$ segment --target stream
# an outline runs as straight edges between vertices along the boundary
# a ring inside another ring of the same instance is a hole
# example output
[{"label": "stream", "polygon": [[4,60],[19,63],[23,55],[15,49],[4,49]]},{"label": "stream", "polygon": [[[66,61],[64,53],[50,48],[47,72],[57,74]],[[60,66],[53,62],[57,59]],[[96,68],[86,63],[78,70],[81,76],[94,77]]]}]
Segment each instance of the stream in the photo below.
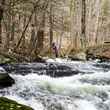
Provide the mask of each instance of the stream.
[{"label": "stream", "polygon": [[[24,64],[20,64],[4,66],[5,70],[9,72],[11,77],[15,80],[15,84],[11,87],[0,89],[0,96],[3,96],[16,101],[22,104],[23,104],[27,105],[31,107],[35,110],[110,110],[110,63],[108,62],[102,63],[98,63],[98,61],[72,61],[64,59],[58,59],[52,60],[54,59],[48,59],[46,64],[30,63]],[[69,68],[73,71],[74,71],[73,74],[72,74],[65,76],[61,76],[62,74],[59,76],[61,77],[55,76],[55,72],[63,70],[63,69],[59,70],[58,71],[57,66],[54,66],[56,70],[50,71],[46,69],[50,64],[54,65],[63,65],[64,68],[68,67],[68,69],[67,69],[62,72],[69,71]],[[49,74],[45,73],[47,72],[51,72]],[[50,75],[48,75],[52,73],[53,77]],[[75,70],[77,73],[74,74]]]}]

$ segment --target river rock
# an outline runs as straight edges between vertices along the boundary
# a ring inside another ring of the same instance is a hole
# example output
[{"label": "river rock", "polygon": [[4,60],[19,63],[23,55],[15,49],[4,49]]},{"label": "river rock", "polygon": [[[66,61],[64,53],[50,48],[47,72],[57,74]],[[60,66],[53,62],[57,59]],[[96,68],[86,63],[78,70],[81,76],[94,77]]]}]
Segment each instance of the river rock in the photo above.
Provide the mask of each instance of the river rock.
[{"label": "river rock", "polygon": [[7,87],[12,86],[12,84],[16,83],[15,82],[14,79],[11,78],[6,71],[2,68],[0,68],[0,88],[3,88]]},{"label": "river rock", "polygon": [[18,104],[18,103],[14,101],[4,97],[0,97],[0,110],[34,110],[32,108],[21,104]]}]

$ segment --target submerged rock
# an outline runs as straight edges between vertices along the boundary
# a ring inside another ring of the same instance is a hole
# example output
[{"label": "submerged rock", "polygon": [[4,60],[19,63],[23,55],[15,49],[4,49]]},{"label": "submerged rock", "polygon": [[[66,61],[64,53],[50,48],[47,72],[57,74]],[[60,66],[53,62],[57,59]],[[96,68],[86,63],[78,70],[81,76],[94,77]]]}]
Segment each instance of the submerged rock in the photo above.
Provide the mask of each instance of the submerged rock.
[{"label": "submerged rock", "polygon": [[70,67],[66,65],[62,64],[57,64],[51,63],[47,66],[46,75],[48,75],[54,77],[58,77],[71,76],[79,73],[79,71],[78,70],[74,70]]},{"label": "submerged rock", "polygon": [[21,104],[19,104],[16,102],[12,100],[8,99],[4,97],[0,97],[0,110],[34,110],[32,108]]},{"label": "submerged rock", "polygon": [[15,82],[14,79],[11,78],[6,71],[2,68],[0,68],[0,88],[3,88],[7,87],[12,86],[12,84],[16,83]]},{"label": "submerged rock", "polygon": [[57,63],[28,63],[30,64],[26,63],[28,64],[16,64],[6,65],[2,65],[8,73],[11,73],[25,75],[30,74],[32,73],[40,75],[47,75],[53,77],[59,77],[70,76],[75,75],[79,73],[84,73],[74,68],[72,68],[65,64]]},{"label": "submerged rock", "polygon": [[98,68],[100,68],[106,72],[110,71],[110,64],[108,63],[98,63],[93,65],[96,66]]}]

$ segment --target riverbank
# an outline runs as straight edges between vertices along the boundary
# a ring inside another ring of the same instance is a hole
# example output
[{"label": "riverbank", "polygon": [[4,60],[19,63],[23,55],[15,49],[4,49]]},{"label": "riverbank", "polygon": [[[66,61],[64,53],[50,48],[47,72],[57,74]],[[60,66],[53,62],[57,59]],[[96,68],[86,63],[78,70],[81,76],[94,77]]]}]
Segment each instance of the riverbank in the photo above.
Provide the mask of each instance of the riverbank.
[{"label": "riverbank", "polygon": [[[100,59],[102,61],[106,61],[110,60],[110,44],[108,43],[106,43],[103,45],[91,47],[86,48],[88,49],[84,49],[74,50],[74,49],[70,51],[66,56],[66,54],[62,56],[59,53],[59,58],[65,58],[75,61],[86,61],[91,59],[95,60],[93,59]],[[41,55],[37,54],[38,55],[34,55],[22,54],[17,52],[17,53],[9,51],[8,52],[0,51],[0,64],[14,63],[29,62],[36,62],[45,63],[47,59],[51,58],[55,58],[53,54],[51,57],[49,53],[45,53]]]}]

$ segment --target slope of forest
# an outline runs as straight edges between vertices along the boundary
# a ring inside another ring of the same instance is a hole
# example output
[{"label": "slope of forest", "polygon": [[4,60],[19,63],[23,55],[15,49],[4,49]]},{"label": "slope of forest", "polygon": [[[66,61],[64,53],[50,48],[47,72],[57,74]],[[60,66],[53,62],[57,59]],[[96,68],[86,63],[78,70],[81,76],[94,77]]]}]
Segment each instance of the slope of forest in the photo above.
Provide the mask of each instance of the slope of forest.
[{"label": "slope of forest", "polygon": [[89,47],[101,45],[106,41],[109,41],[110,39],[110,0],[0,0],[0,51],[2,52],[18,54],[21,56],[31,59],[35,59],[37,55],[46,56],[52,56],[52,43],[55,42],[58,47],[60,55],[61,56],[69,55],[72,49],[73,50],[85,50]]}]

